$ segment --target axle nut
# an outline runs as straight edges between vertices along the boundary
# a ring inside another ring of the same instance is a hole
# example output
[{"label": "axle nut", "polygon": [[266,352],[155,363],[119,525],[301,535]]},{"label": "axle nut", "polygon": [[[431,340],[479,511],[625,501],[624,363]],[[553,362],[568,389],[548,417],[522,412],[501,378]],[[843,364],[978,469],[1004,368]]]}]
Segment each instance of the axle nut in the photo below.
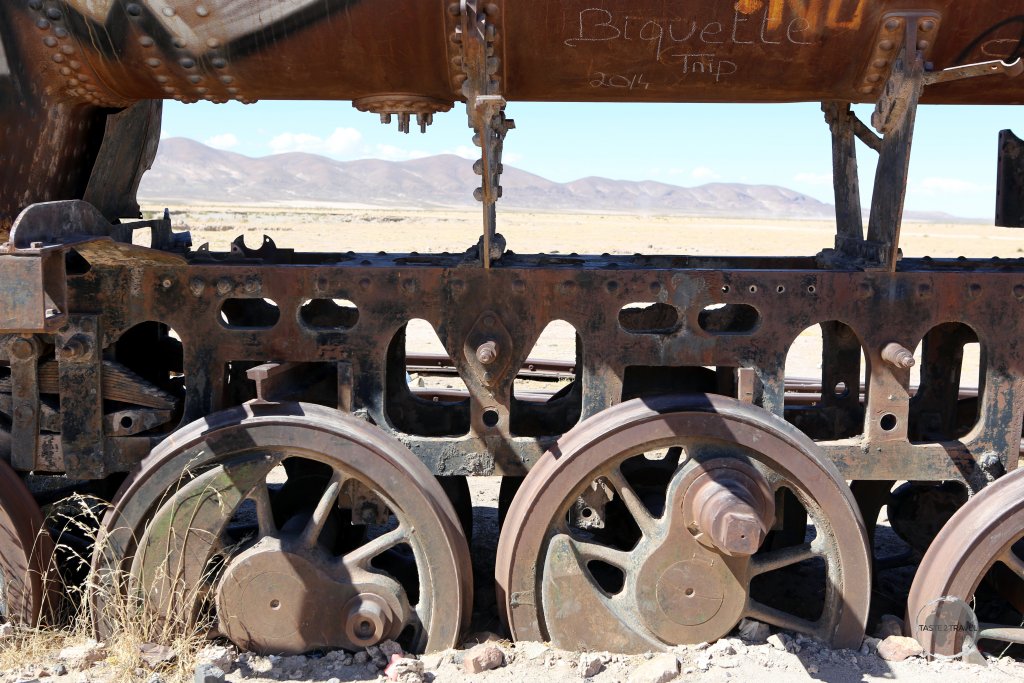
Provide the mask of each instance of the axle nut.
[{"label": "axle nut", "polygon": [[476,350],[476,356],[478,361],[484,365],[488,365],[493,363],[497,360],[499,351],[497,343],[493,340],[482,343]]},{"label": "axle nut", "polygon": [[65,344],[62,349],[63,355],[69,359],[76,359],[86,356],[89,352],[89,341],[87,337],[80,334],[75,334]]},{"label": "axle nut", "polygon": [[347,604],[345,611],[345,634],[351,643],[359,647],[366,647],[380,642],[386,638],[391,630],[392,620],[391,611],[386,602],[379,597],[370,593],[362,593],[352,598]]}]

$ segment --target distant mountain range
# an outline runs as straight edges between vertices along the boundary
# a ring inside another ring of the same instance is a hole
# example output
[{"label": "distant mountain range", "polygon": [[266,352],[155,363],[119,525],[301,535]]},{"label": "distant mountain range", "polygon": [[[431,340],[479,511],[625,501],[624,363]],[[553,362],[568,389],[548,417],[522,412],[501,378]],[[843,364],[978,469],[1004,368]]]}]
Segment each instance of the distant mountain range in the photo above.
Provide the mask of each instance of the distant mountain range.
[{"label": "distant mountain range", "polygon": [[[471,195],[481,180],[472,171],[472,162],[452,154],[399,162],[369,159],[344,162],[313,154],[295,152],[256,158],[212,148],[187,138],[162,139],[156,161],[141,183],[140,198],[151,201],[263,203],[268,202],[329,202],[353,205],[401,208],[463,208],[477,206]],[[562,184],[506,165],[501,181],[504,191],[500,208],[551,211],[640,213],[748,218],[834,218],[834,206],[782,186],[714,183],[688,188],[655,181],[628,181],[589,177]],[[923,220],[952,220],[943,214],[909,215]]]}]

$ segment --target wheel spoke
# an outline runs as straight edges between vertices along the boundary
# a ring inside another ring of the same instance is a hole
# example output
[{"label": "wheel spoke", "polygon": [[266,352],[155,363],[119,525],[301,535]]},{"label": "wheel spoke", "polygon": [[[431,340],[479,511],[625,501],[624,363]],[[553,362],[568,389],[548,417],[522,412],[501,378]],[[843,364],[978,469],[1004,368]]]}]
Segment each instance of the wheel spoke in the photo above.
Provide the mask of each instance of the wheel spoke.
[{"label": "wheel spoke", "polygon": [[584,564],[592,560],[602,561],[626,572],[629,566],[630,553],[603,545],[579,540],[567,535],[572,546],[581,557]]},{"label": "wheel spoke", "polygon": [[343,556],[341,564],[347,567],[357,567],[365,569],[367,564],[374,558],[384,552],[405,542],[409,539],[409,531],[402,525],[354,549]]},{"label": "wheel spoke", "polygon": [[1017,644],[1024,644],[1024,627],[1013,627],[986,623],[982,623],[976,640],[988,639]]},{"label": "wheel spoke", "polygon": [[785,630],[816,636],[819,628],[818,622],[812,622],[770,606],[764,604],[752,599],[748,599],[746,610],[746,616],[770,624]]},{"label": "wheel spoke", "polygon": [[651,537],[656,529],[656,522],[635,491],[622,474],[620,469],[616,467],[605,475],[612,487],[617,493],[634,519],[644,536]]},{"label": "wheel spoke", "polygon": [[317,542],[324,525],[330,514],[336,505],[343,479],[340,472],[336,472],[317,505],[310,520],[301,535],[300,544],[306,547],[313,547]]},{"label": "wheel spoke", "polygon": [[273,515],[268,486],[266,481],[259,482],[248,497],[255,503],[257,522],[260,536],[277,536],[278,530]]},{"label": "wheel spoke", "polygon": [[752,558],[749,573],[751,577],[780,569],[819,556],[819,554],[811,544],[801,544],[801,545],[782,548],[757,555]]},{"label": "wheel spoke", "polygon": [[1024,561],[1014,553],[1013,549],[1009,548],[1003,555],[999,557],[997,561],[1003,564],[1021,579],[1024,579]]}]

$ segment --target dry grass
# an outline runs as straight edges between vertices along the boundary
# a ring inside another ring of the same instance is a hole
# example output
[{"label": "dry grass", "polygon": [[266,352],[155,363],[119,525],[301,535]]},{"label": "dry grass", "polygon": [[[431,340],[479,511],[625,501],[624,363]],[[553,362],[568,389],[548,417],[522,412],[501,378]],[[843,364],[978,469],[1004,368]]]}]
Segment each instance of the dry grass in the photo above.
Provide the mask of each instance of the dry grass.
[{"label": "dry grass", "polygon": [[[90,674],[111,682],[136,681],[155,672],[167,683],[192,681],[198,653],[209,641],[214,625],[210,613],[195,618],[194,611],[201,587],[183,587],[178,577],[180,569],[161,565],[154,582],[164,588],[171,586],[174,592],[159,610],[144,598],[127,567],[116,567],[96,573],[91,572],[93,547],[103,552],[106,538],[100,531],[102,519],[110,505],[96,498],[76,495],[54,505],[47,519],[47,528],[60,530],[56,539],[56,550],[45,573],[46,603],[40,623],[33,626],[18,626],[9,637],[0,641],[0,670],[25,672],[33,679],[41,668],[49,668],[51,675],[63,648],[85,644],[102,633],[104,651],[99,670],[90,670]],[[143,654],[143,646],[167,655],[166,661],[147,662]],[[61,582],[60,574],[89,577],[77,583]],[[83,551],[82,538],[88,541],[88,551]]]}]

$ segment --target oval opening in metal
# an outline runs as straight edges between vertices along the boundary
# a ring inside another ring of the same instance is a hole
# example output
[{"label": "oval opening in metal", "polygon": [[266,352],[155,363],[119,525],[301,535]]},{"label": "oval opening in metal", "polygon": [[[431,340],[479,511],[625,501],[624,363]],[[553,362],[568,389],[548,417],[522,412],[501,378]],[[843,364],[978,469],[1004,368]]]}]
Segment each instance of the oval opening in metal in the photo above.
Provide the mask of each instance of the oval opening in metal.
[{"label": "oval opening in metal", "polygon": [[253,299],[231,298],[224,301],[221,308],[221,319],[224,326],[230,329],[268,329],[274,327],[280,318],[280,310],[276,303],[269,299],[251,298]]},{"label": "oval opening in metal", "polygon": [[320,330],[346,330],[355,326],[359,317],[359,310],[352,301],[345,299],[313,299],[305,302],[300,308],[300,318],[303,324],[310,328]]},{"label": "oval opening in metal", "polygon": [[624,330],[636,334],[668,334],[674,332],[679,326],[679,312],[673,305],[657,302],[633,302],[621,308],[618,317],[619,323]]},{"label": "oval opening in metal", "polygon": [[698,326],[707,333],[724,335],[735,334],[749,334],[756,330],[761,321],[759,312],[752,306],[745,304],[713,304],[704,308],[698,315]]}]

